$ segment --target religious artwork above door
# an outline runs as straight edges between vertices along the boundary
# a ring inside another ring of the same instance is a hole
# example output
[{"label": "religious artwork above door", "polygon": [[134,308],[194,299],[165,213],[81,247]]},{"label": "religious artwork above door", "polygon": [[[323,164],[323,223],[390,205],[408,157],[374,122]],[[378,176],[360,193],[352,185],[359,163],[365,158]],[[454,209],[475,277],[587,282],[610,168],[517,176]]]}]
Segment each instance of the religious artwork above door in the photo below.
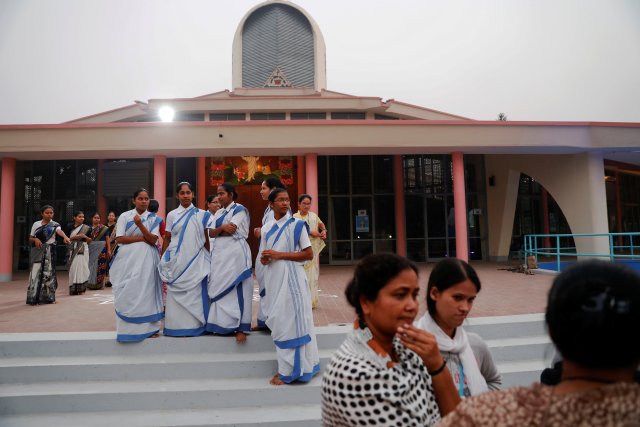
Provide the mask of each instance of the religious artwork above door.
[{"label": "religious artwork above door", "polygon": [[234,185],[241,185],[260,184],[266,179],[272,177],[279,178],[286,186],[294,184],[294,159],[290,156],[282,156],[278,157],[268,156],[243,156],[239,157],[213,157],[209,158],[209,186],[214,187],[224,182],[228,182]]}]

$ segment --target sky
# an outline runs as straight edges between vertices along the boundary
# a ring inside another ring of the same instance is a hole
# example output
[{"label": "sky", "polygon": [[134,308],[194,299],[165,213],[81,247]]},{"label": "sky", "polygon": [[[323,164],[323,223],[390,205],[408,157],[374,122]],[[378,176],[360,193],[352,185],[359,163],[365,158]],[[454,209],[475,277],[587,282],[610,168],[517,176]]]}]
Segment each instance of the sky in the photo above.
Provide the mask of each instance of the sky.
[{"label": "sky", "polygon": [[[323,33],[327,52],[327,90],[397,100],[478,120],[495,120],[501,111],[511,120],[640,122],[640,0],[297,0],[298,4],[314,18]],[[193,97],[232,88],[232,42],[239,22],[258,0],[0,0],[0,124],[58,123],[132,104],[134,100]]]}]

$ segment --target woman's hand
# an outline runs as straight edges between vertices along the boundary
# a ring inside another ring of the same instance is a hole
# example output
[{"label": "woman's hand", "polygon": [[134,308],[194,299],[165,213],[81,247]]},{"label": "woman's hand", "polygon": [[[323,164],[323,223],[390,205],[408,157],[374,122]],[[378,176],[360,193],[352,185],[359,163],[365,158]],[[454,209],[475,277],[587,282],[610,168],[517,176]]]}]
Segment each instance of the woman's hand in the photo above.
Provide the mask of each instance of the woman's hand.
[{"label": "woman's hand", "polygon": [[66,245],[71,244],[71,240],[69,238],[65,236],[63,239],[63,241]]},{"label": "woman's hand", "polygon": [[268,249],[263,251],[262,254],[261,258],[261,262],[263,265],[267,265],[271,260],[277,260],[281,258],[281,252],[276,251]]},{"label": "woman's hand", "polygon": [[253,231],[255,237],[259,239],[261,236],[261,227],[255,227]]},{"label": "woman's hand", "polygon": [[39,249],[41,248],[43,244],[41,240],[37,238],[34,237],[34,243],[35,247]]},{"label": "woman's hand", "polygon": [[324,229],[319,233],[319,237],[323,240],[325,240],[327,237],[327,231],[328,230]]},{"label": "woman's hand", "polygon": [[228,223],[221,226],[222,231],[228,233],[229,235],[233,235],[236,231],[237,230],[237,226],[235,224],[231,223]]},{"label": "woman's hand", "polygon": [[139,226],[140,224],[141,226],[142,222],[141,218],[137,213],[133,218],[134,223]]},{"label": "woman's hand", "polygon": [[420,356],[428,371],[433,371],[439,368],[445,362],[441,354],[440,354],[435,336],[426,331],[415,327],[409,323],[397,328],[398,335],[403,345],[413,351]]}]

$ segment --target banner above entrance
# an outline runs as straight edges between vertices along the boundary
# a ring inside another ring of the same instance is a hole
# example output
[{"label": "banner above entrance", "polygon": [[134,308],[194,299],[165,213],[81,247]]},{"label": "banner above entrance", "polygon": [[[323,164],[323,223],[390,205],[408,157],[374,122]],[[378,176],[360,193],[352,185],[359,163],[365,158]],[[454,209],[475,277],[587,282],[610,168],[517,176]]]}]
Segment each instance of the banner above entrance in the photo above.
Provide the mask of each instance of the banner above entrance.
[{"label": "banner above entrance", "polygon": [[255,184],[260,184],[266,179],[272,177],[280,179],[282,183],[288,186],[294,184],[295,164],[291,156],[270,157],[268,156],[243,156],[239,157],[211,157],[208,162],[209,166],[209,185],[213,187],[226,182],[236,185]]}]

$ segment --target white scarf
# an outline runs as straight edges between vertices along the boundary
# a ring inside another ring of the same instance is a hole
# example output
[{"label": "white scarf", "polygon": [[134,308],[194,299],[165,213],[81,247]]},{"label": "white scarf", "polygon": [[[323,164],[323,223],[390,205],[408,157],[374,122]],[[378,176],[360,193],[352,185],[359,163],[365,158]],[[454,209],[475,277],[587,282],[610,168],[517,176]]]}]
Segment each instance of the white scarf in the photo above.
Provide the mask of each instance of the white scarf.
[{"label": "white scarf", "polygon": [[442,351],[459,354],[458,355],[463,367],[469,389],[472,395],[477,395],[489,390],[485,379],[480,372],[478,365],[468,340],[467,334],[462,327],[458,327],[453,338],[448,336],[433,319],[429,313],[425,311],[425,314],[413,324],[419,328],[425,330],[433,334],[436,338],[439,349]]}]

